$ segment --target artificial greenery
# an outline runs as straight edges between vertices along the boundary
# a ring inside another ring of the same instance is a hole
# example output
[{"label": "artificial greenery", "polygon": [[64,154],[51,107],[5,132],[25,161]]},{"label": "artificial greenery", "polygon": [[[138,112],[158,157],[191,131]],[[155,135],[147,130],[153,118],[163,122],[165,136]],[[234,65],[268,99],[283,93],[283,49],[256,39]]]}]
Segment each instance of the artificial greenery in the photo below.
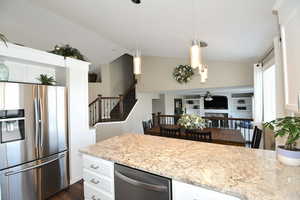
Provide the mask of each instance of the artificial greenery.
[{"label": "artificial greenery", "polygon": [[190,81],[192,76],[194,75],[194,72],[192,67],[188,65],[181,65],[177,66],[174,70],[173,75],[175,80],[180,83],[186,83]]},{"label": "artificial greenery", "polygon": [[42,83],[40,84],[47,85],[54,85],[56,83],[55,79],[51,76],[49,76],[49,78],[47,74],[40,74],[40,77],[36,79],[38,80]]},{"label": "artificial greenery", "polygon": [[4,34],[1,34],[0,32],[0,40],[3,41],[6,46],[7,46],[7,41],[8,41]]},{"label": "artificial greenery", "polygon": [[269,128],[274,131],[275,135],[275,137],[281,137],[286,136],[288,137],[286,142],[284,148],[288,150],[297,150],[296,146],[297,144],[297,140],[299,140],[300,138],[300,117],[283,117],[285,118],[281,118],[265,123],[264,126],[265,127]]},{"label": "artificial greenery", "polygon": [[202,129],[206,127],[206,123],[205,119],[204,119],[198,115],[192,114],[185,114],[181,116],[181,117],[177,122],[177,124],[187,129]]},{"label": "artificial greenery", "polygon": [[57,44],[54,48],[54,50],[48,52],[51,53],[52,53],[66,57],[69,57],[84,61],[86,61],[85,57],[84,57],[78,49],[74,48],[67,44],[68,45],[59,46]]}]

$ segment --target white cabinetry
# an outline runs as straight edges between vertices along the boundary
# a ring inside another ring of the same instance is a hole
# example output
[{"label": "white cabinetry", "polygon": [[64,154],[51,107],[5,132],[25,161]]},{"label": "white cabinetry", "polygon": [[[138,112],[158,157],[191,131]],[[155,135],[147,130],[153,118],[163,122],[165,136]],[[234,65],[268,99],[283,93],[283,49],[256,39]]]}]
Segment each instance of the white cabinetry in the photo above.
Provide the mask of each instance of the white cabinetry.
[{"label": "white cabinetry", "polygon": [[173,200],[240,200],[239,198],[227,195],[217,192],[206,189],[199,187],[180,182],[176,181],[172,181],[173,193]]},{"label": "white cabinetry", "polygon": [[299,36],[300,32],[300,0],[277,0],[274,10],[278,12],[279,20],[280,26],[281,24],[282,38],[283,55],[284,71],[285,95],[285,101],[286,109],[290,111],[299,112],[300,101],[299,97],[300,93],[300,83],[299,79],[300,69],[299,53],[300,49],[300,40]]},{"label": "white cabinetry", "polygon": [[83,155],[83,163],[84,169],[83,167],[84,186],[85,200],[114,200],[114,163],[90,156],[86,155]]}]

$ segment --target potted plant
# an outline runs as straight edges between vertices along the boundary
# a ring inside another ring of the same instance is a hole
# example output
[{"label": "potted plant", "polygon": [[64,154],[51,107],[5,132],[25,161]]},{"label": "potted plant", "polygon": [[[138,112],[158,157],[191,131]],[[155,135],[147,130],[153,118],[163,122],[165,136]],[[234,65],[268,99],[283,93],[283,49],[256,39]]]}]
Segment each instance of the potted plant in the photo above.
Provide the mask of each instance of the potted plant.
[{"label": "potted plant", "polygon": [[54,78],[55,77],[49,76],[46,74],[40,74],[40,77],[36,79],[38,80],[42,83],[40,84],[47,85],[54,85],[56,82]]},{"label": "potted plant", "polygon": [[287,137],[287,141],[286,141],[285,145],[277,147],[277,156],[279,161],[287,165],[292,166],[300,166],[300,150],[297,146],[297,142],[300,138],[300,117],[283,117],[285,118],[280,118],[264,124],[264,127],[269,128],[274,131],[275,137]]},{"label": "potted plant", "polygon": [[54,48],[54,50],[48,52],[51,53],[52,53],[66,57],[69,57],[84,61],[86,61],[85,56],[83,56],[79,50],[75,48],[74,48],[67,44],[67,45],[60,46],[56,45]]}]

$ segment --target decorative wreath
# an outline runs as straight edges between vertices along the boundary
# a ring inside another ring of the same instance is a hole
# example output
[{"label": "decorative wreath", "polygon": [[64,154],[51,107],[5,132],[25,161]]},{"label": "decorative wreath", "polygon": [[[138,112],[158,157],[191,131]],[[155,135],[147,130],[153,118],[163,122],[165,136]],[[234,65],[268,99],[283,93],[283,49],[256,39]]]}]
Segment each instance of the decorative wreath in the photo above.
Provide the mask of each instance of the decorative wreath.
[{"label": "decorative wreath", "polygon": [[188,65],[181,65],[177,66],[174,70],[173,75],[175,80],[180,83],[186,83],[190,81],[192,76],[194,75],[194,73],[192,67]]}]

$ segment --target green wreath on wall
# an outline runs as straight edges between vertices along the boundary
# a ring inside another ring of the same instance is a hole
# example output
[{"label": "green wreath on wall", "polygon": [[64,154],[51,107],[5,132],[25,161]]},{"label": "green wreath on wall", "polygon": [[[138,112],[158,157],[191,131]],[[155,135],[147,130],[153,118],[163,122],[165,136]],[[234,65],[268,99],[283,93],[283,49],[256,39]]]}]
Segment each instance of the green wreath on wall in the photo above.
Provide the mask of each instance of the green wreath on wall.
[{"label": "green wreath on wall", "polygon": [[186,83],[190,81],[192,76],[194,75],[194,72],[192,67],[188,65],[180,65],[176,67],[175,68],[173,74],[175,80],[180,83],[183,84],[181,83]]}]

